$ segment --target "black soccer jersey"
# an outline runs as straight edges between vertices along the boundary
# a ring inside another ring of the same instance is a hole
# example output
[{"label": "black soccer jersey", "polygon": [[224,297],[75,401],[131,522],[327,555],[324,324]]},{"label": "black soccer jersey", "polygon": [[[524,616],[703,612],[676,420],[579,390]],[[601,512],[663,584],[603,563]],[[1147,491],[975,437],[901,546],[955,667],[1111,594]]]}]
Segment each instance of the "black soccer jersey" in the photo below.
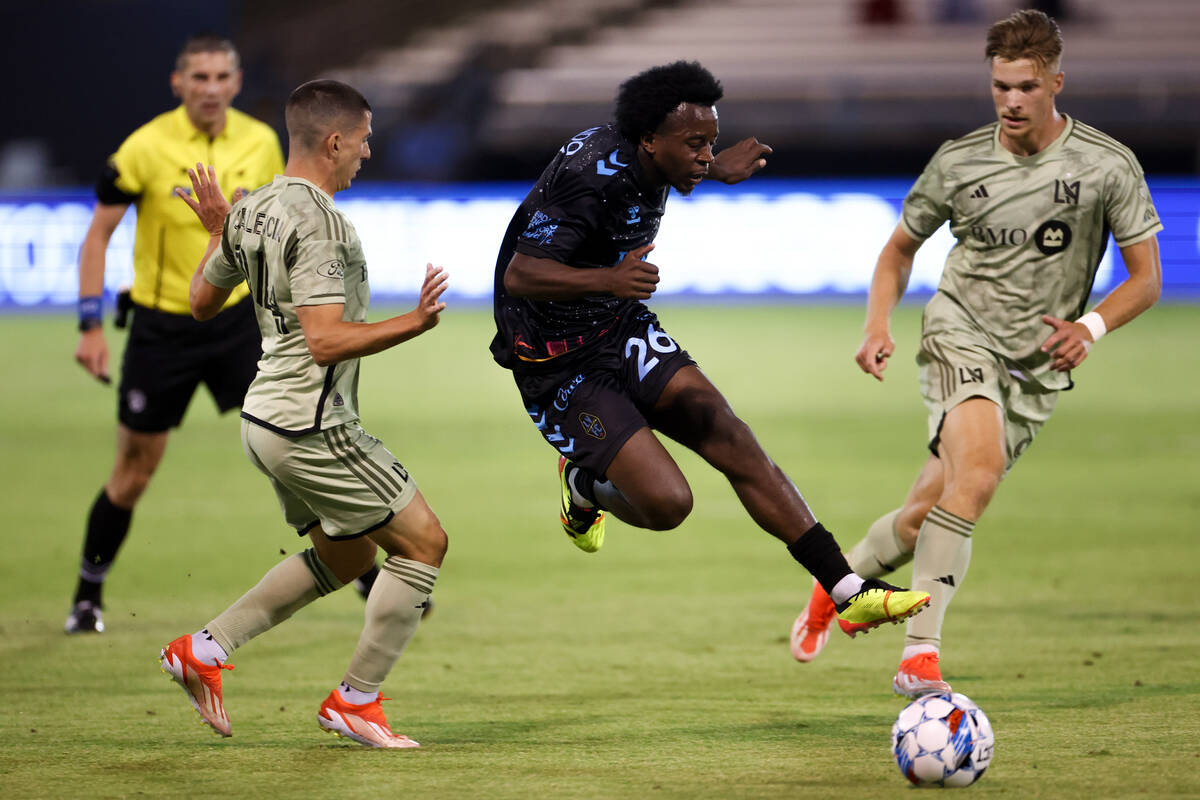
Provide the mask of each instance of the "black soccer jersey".
[{"label": "black soccer jersey", "polygon": [[635,144],[622,137],[612,123],[578,133],[561,148],[517,210],[505,234],[495,267],[494,310],[497,332],[491,346],[493,356],[500,365],[521,373],[556,371],[569,368],[590,352],[638,302],[607,294],[560,301],[542,301],[509,296],[504,289],[504,274],[514,253],[553,260],[579,269],[610,268],[619,262],[628,251],[655,241],[669,188],[653,186],[638,163]]}]

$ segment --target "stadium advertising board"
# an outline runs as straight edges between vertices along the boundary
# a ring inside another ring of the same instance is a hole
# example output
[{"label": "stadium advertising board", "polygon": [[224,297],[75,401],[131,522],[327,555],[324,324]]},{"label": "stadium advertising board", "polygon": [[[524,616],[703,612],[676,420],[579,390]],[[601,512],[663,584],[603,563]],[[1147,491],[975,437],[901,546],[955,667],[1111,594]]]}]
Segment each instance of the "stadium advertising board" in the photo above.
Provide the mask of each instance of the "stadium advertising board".
[{"label": "stadium advertising board", "polygon": [[[865,293],[877,254],[896,224],[907,180],[790,181],[759,178],[736,187],[702,186],[692,198],[671,197],[652,259],[663,271],[657,297],[743,296],[780,299]],[[528,186],[508,184],[439,186],[369,185],[338,195],[338,203],[355,223],[368,257],[373,297],[383,299],[415,296],[427,261],[445,266],[451,275],[451,298],[485,300],[491,297],[495,254],[509,219]],[[77,293],[77,256],[90,220],[93,196],[85,190],[0,194],[0,310],[73,307]],[[1150,179],[1150,187],[1166,229],[1159,235],[1164,271],[1164,297],[1176,299],[1200,299],[1200,179]],[[133,210],[115,232],[109,247],[105,294],[110,297],[132,280]],[[953,241],[946,225],[918,252],[909,292],[928,292],[935,289],[944,259]],[[1101,294],[1124,277],[1119,252],[1110,242],[1096,279],[1096,293]]]}]

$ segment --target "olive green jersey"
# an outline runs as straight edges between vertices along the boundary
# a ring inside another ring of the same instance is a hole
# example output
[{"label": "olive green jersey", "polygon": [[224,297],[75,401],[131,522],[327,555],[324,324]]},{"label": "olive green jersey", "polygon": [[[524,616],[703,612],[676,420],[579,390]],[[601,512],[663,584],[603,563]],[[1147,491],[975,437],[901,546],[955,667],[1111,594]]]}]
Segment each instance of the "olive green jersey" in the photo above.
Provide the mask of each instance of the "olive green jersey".
[{"label": "olive green jersey", "polygon": [[905,199],[900,224],[913,239],[921,243],[948,220],[956,242],[948,256],[937,292],[926,307],[923,336],[949,334],[982,346],[1000,356],[1018,375],[1053,390],[1068,387],[1069,375],[1050,371],[1051,355],[1040,352],[1040,345],[1054,331],[1040,320],[1043,313],[1070,320],[1083,314],[1110,232],[1120,248],[1141,241],[1162,229],[1137,159],[1130,150],[1102,132],[1068,117],[1063,131],[1047,148],[1029,157],[1016,156],[999,143],[999,122],[984,126],[939,148]]},{"label": "olive green jersey", "polygon": [[358,419],[357,404],[358,358],[319,367],[309,350],[296,313],[296,307],[344,303],[343,321],[365,322],[369,299],[366,265],[358,235],[347,217],[334,206],[333,200],[314,184],[300,178],[277,176],[274,181],[256,190],[234,205],[226,219],[221,245],[204,264],[204,277],[215,286],[229,288],[246,281],[254,301],[262,340],[263,355],[244,402],[242,417],[284,436],[302,436]]}]

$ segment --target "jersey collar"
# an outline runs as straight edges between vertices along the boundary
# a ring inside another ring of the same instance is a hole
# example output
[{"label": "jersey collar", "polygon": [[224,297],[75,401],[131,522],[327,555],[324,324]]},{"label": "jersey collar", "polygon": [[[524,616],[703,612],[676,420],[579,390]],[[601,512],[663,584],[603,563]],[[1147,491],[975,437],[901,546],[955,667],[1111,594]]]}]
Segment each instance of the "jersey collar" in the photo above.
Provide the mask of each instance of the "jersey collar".
[{"label": "jersey collar", "polygon": [[1003,158],[1007,158],[1010,163],[1026,166],[1034,166],[1051,157],[1062,147],[1064,141],[1071,135],[1075,122],[1072,117],[1064,113],[1060,112],[1066,121],[1064,128],[1056,138],[1044,149],[1030,156],[1018,156],[1004,147],[1000,141],[1001,126],[997,122],[993,137],[994,150]]},{"label": "jersey collar", "polygon": [[[201,139],[208,139],[207,135],[195,127],[188,116],[185,108],[181,103],[172,113],[177,127],[182,137],[189,141]],[[226,123],[222,130],[212,141],[223,141],[229,138],[231,134],[231,130],[235,125],[235,115],[232,108],[226,110]]]},{"label": "jersey collar", "polygon": [[333,197],[327,193],[327,191],[308,179],[293,175],[277,174],[274,179],[275,183],[281,181],[288,183],[299,184],[310,188],[331,207],[336,207],[336,203]]}]

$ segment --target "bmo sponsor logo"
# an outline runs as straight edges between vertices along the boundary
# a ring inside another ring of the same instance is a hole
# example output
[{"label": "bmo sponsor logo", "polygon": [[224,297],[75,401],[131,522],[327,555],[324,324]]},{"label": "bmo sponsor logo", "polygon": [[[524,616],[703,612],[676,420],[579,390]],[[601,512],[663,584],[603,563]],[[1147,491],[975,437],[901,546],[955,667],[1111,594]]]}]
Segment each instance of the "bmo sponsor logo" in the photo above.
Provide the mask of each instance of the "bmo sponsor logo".
[{"label": "bmo sponsor logo", "polygon": [[996,227],[977,225],[971,226],[970,233],[972,238],[988,248],[1003,247],[1019,247],[1031,242],[1045,256],[1055,255],[1067,249],[1072,241],[1072,231],[1067,223],[1057,220],[1050,220],[1043,223],[1031,234],[1021,228]]},{"label": "bmo sponsor logo", "polygon": [[1035,231],[1034,242],[1040,252],[1046,255],[1054,255],[1067,249],[1071,242],[1072,234],[1070,227],[1065,223],[1055,220],[1045,222]]},{"label": "bmo sponsor logo", "polygon": [[1025,244],[1029,239],[1028,233],[1022,228],[993,227],[989,226],[975,225],[970,227],[972,237],[977,241],[990,247],[1007,246],[1019,246]]}]

